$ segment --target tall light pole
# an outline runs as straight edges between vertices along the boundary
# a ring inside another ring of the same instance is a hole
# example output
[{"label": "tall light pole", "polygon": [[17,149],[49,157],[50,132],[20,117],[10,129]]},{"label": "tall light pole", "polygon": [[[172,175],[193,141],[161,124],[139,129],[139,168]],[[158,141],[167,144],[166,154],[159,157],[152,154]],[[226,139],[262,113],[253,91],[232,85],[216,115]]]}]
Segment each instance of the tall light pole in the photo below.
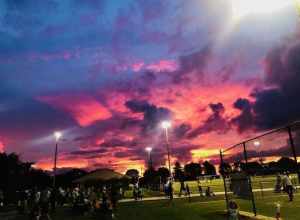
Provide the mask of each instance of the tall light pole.
[{"label": "tall light pole", "polygon": [[152,160],[151,151],[152,153],[152,148],[150,147],[146,147],[145,149],[147,153],[148,151],[148,169],[151,169],[153,167]]},{"label": "tall light pole", "polygon": [[257,149],[259,157],[259,162],[260,160],[261,165],[263,165],[263,160],[261,152],[259,148],[261,145],[260,141],[256,140],[258,141],[256,141],[253,143],[254,145]]},{"label": "tall light pole", "polygon": [[61,132],[54,132],[55,142],[55,146],[54,161],[54,165],[53,172],[54,176],[53,181],[53,190],[55,190],[56,186],[56,176],[57,162],[58,146],[59,139],[60,139],[62,135]]},{"label": "tall light pole", "polygon": [[166,145],[167,149],[168,165],[169,171],[172,178],[171,164],[170,159],[170,148],[169,139],[168,130],[171,126],[171,122],[169,121],[163,121],[161,125],[162,127],[165,131]]}]

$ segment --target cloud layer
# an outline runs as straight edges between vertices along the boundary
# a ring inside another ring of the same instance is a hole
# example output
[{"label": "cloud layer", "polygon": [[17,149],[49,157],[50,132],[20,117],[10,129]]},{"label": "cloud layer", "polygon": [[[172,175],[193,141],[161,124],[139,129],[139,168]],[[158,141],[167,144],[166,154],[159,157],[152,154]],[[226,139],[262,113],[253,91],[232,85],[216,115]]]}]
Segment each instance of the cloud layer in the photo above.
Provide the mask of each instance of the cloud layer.
[{"label": "cloud layer", "polygon": [[0,150],[15,151],[27,160],[35,161],[37,167],[51,170],[54,140],[52,133],[59,129],[63,134],[59,149],[59,167],[76,167],[88,169],[110,167],[123,171],[128,168],[139,169],[147,164],[146,147],[152,147],[154,164],[160,166],[166,164],[165,136],[160,124],[162,120],[169,120],[173,123],[169,131],[173,163],[178,160],[183,162],[210,159],[217,162],[217,150],[268,129],[299,119],[300,106],[297,101],[300,81],[299,67],[300,47],[296,24],[296,13],[292,7],[279,12],[277,16],[285,19],[281,21],[265,16],[259,18],[249,17],[237,24],[231,23],[230,6],[226,0],[220,2],[191,0],[141,1],[126,0],[122,1],[70,1],[46,0],[38,3],[34,1],[3,1],[0,6]]}]

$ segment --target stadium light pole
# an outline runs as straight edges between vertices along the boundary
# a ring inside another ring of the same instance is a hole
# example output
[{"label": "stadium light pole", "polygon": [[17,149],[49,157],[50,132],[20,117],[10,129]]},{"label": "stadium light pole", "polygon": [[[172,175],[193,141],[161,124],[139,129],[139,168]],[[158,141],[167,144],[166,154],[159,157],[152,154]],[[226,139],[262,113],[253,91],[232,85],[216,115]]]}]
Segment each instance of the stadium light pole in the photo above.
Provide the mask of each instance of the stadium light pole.
[{"label": "stadium light pole", "polygon": [[260,141],[256,140],[258,141],[254,141],[254,143],[253,143],[256,148],[257,148],[258,154],[260,158],[259,159],[262,166],[263,164],[263,160],[261,152],[259,148],[261,145]]},{"label": "stadium light pole", "polygon": [[151,152],[152,154],[152,148],[150,147],[146,147],[145,149],[148,154],[148,169],[152,168],[153,164],[152,166],[152,157]]},{"label": "stadium light pole", "polygon": [[166,145],[167,149],[168,165],[169,171],[172,178],[171,164],[170,157],[170,153],[169,138],[168,130],[171,126],[171,122],[169,121],[163,121],[161,124],[162,127],[165,131]]},{"label": "stadium light pole", "polygon": [[56,186],[56,176],[57,162],[58,148],[58,144],[59,140],[62,136],[62,133],[57,131],[58,132],[54,132],[55,142],[55,149],[54,158],[54,162],[53,175],[54,173],[53,182],[53,190],[55,190]]}]

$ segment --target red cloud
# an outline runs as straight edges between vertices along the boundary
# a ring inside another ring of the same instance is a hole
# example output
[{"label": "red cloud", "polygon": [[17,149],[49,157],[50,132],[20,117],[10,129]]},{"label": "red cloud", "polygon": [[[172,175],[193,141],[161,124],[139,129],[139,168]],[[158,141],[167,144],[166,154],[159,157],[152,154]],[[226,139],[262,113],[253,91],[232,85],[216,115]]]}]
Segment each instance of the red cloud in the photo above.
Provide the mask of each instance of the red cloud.
[{"label": "red cloud", "polygon": [[151,71],[158,72],[166,71],[171,72],[176,71],[178,69],[178,65],[176,61],[170,60],[161,60],[155,63],[149,64],[147,67],[146,65],[146,69]]},{"label": "red cloud", "polygon": [[3,153],[4,151],[4,145],[0,140],[0,153]]},{"label": "red cloud", "polygon": [[80,126],[87,126],[98,120],[104,120],[110,118],[112,115],[110,111],[105,107],[97,100],[93,97],[85,94],[79,94],[71,95],[67,95],[49,96],[38,97],[38,100],[47,103],[55,108],[60,109],[71,114],[73,118],[77,121]]},{"label": "red cloud", "polygon": [[132,64],[132,70],[135,72],[139,72],[143,67],[145,65],[144,62],[139,62]]},{"label": "red cloud", "polygon": [[169,72],[173,72],[177,70],[179,66],[177,62],[175,60],[171,60],[163,59],[161,60],[159,60],[156,62],[151,63],[147,64],[145,62],[141,61],[133,63],[130,67],[134,72],[138,72],[142,70],[147,70],[155,72],[161,72],[165,71]]}]

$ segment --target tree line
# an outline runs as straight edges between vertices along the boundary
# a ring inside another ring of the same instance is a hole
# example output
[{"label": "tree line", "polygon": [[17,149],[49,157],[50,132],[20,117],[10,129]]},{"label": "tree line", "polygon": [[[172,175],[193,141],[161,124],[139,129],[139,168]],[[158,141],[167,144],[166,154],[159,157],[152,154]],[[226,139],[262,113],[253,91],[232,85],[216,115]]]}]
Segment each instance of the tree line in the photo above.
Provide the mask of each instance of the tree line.
[{"label": "tree line", "polygon": [[222,163],[220,166],[220,174],[226,176],[231,174],[232,173],[243,171],[246,172],[251,175],[270,175],[279,173],[286,172],[296,173],[299,169],[300,168],[299,163],[298,163],[294,160],[288,157],[282,157],[276,161],[272,161],[264,163],[263,161],[258,162],[256,161],[249,162],[246,164],[245,162],[237,161],[231,164],[229,163]]},{"label": "tree line", "polygon": [[[4,153],[0,153],[0,190],[2,190],[5,195],[5,198],[14,201],[16,198],[18,191],[28,190],[34,188],[43,189],[46,187],[52,187],[53,177],[51,173],[43,170],[34,168],[34,162],[23,162],[17,154],[13,153],[8,154]],[[87,172],[83,170],[77,169],[72,169],[67,172],[60,174],[56,176],[56,180],[57,186],[61,186],[66,187],[72,185],[72,181],[86,174]]]},{"label": "tree line", "polygon": [[[212,176],[217,175],[216,168],[213,164],[208,161],[201,163],[193,163],[195,162],[188,163],[183,166],[177,161],[174,166],[172,174],[175,181],[197,180],[201,176],[208,175]],[[139,179],[139,170],[133,169],[127,170],[126,175],[132,177],[133,184],[139,180],[141,184],[152,185],[157,185],[168,182],[166,181],[170,175],[169,169],[165,167],[160,167],[156,170],[154,167],[150,167],[142,174],[143,176]]]}]

